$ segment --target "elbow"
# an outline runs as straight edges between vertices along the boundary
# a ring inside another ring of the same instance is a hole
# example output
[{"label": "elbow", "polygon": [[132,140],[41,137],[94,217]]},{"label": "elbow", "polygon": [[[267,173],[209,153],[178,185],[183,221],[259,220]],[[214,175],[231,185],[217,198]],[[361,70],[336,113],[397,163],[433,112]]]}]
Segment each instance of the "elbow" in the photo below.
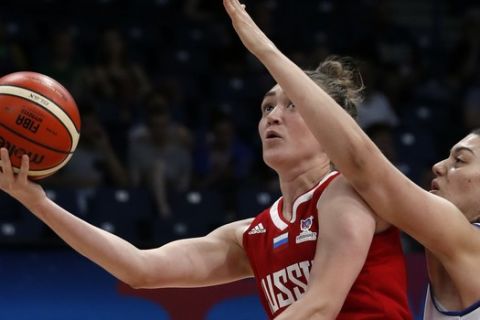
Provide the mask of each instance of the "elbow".
[{"label": "elbow", "polygon": [[121,277],[118,278],[127,285],[134,289],[143,289],[152,288],[154,280],[149,274],[147,270],[142,265],[141,267],[137,267],[125,270]]},{"label": "elbow", "polygon": [[145,275],[139,274],[130,277],[123,282],[129,286],[134,289],[155,289],[169,287],[174,285],[175,283],[164,278],[160,278],[157,276],[153,277],[146,274]]},{"label": "elbow", "polygon": [[133,289],[144,289],[148,288],[145,283],[145,282],[140,281],[137,280],[133,281],[127,281],[129,282],[125,283]]},{"label": "elbow", "polygon": [[148,288],[148,282],[144,277],[140,276],[137,274],[138,275],[133,275],[128,277],[124,277],[124,279],[119,279],[127,285],[134,289],[143,289]]},{"label": "elbow", "polygon": [[310,314],[307,318],[307,319],[318,320],[328,320],[335,319],[337,316],[340,310],[334,306],[332,305],[323,305],[325,306],[320,306],[311,310]]},{"label": "elbow", "polygon": [[327,320],[336,319],[340,311],[341,307],[338,303],[324,300],[325,301],[318,301],[315,303],[302,304],[302,311],[299,311],[294,318],[296,319],[323,320]]}]

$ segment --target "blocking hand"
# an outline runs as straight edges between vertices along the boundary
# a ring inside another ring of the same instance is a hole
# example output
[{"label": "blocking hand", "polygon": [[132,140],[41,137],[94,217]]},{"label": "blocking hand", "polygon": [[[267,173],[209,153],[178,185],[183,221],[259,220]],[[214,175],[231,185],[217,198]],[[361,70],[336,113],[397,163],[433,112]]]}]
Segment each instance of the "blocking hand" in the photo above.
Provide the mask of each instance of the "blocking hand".
[{"label": "blocking hand", "polygon": [[257,57],[262,54],[276,48],[272,41],[265,35],[252,19],[245,9],[245,5],[240,4],[239,0],[224,0],[223,3],[226,11],[232,20],[232,24],[241,41],[248,50]]}]

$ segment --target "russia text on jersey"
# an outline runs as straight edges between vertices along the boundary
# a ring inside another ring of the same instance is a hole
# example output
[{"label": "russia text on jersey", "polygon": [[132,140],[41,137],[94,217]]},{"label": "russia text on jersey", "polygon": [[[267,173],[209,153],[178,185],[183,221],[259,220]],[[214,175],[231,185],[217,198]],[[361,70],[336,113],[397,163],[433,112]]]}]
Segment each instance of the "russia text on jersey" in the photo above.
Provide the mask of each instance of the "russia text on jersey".
[{"label": "russia text on jersey", "polygon": [[269,304],[272,314],[280,309],[288,306],[301,297],[306,292],[312,262],[308,261],[301,261],[303,262],[296,263],[268,275],[261,279],[261,283],[264,294]]}]

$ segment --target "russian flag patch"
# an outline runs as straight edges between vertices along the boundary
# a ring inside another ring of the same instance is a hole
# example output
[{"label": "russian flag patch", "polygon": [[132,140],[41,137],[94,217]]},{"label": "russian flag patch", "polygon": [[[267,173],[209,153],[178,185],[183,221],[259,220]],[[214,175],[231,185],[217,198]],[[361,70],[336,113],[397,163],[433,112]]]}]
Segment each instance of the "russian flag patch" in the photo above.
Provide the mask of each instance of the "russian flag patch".
[{"label": "russian flag patch", "polygon": [[275,249],[285,244],[288,244],[288,232],[287,232],[278,236],[273,239],[273,249]]}]

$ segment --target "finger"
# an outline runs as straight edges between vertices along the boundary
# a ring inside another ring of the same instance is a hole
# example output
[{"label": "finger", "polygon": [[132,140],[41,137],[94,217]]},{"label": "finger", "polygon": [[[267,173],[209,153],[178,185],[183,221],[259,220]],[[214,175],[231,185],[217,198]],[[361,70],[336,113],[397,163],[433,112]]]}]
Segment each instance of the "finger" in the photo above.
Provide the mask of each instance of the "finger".
[{"label": "finger", "polygon": [[223,0],[223,3],[226,10],[230,17],[232,17],[233,11],[234,13],[234,8],[232,4],[232,0]]},{"label": "finger", "polygon": [[9,176],[13,176],[13,174],[10,159],[8,152],[9,151],[5,148],[1,148],[0,151],[0,159],[2,160],[1,163],[2,173],[8,177]]},{"label": "finger", "polygon": [[240,11],[244,11],[246,7],[244,4],[239,4],[241,3],[237,0],[223,0],[224,6],[228,14],[232,17],[236,12]]},{"label": "finger", "polygon": [[22,157],[21,161],[21,165],[20,170],[18,174],[18,179],[23,182],[27,180],[28,179],[29,165],[29,158],[27,154],[23,154]]},{"label": "finger", "polygon": [[232,3],[232,0],[223,0],[223,4],[227,12],[232,20],[235,14],[235,8]]},{"label": "finger", "polygon": [[245,5],[240,3],[238,0],[232,0],[233,5],[236,10],[243,11],[245,9]]}]

